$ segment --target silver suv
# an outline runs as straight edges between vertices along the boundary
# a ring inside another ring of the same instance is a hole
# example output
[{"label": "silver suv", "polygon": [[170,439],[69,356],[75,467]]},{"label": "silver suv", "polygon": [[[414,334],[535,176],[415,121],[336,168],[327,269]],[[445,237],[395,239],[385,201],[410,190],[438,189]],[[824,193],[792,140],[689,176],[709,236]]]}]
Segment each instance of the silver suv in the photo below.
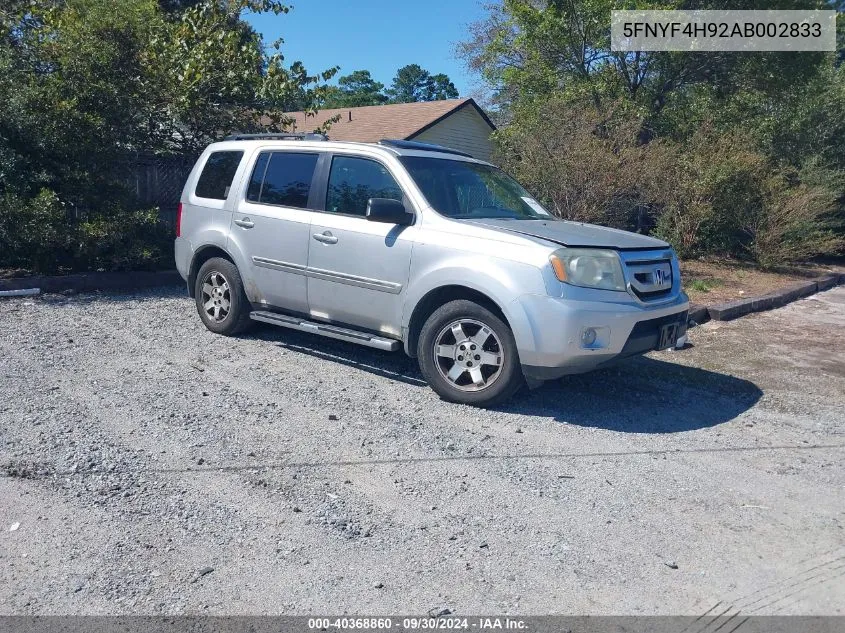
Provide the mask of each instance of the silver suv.
[{"label": "silver suv", "polygon": [[417,359],[426,381],[445,400],[485,406],[505,400],[526,382],[531,387],[567,374],[584,372],[628,356],[674,346],[686,333],[688,298],[682,290],[677,259],[668,243],[638,234],[556,219],[514,180],[495,167],[449,148],[405,141],[382,141],[377,144],[332,142],[319,135],[266,135],[237,135],[208,147],[191,171],[180,200],[175,247],[176,263],[207,329],[232,336],[258,321],[389,351],[400,350]]}]

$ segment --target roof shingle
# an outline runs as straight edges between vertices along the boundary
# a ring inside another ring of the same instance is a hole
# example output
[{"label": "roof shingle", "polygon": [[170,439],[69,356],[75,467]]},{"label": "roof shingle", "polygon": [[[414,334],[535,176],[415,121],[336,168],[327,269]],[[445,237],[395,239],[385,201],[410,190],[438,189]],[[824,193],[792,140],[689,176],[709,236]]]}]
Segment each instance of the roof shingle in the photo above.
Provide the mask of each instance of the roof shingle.
[{"label": "roof shingle", "polygon": [[328,135],[331,140],[367,142],[376,142],[382,139],[406,139],[435,121],[466,104],[471,98],[434,101],[321,110],[316,115],[306,117],[303,112],[290,112],[285,114],[295,119],[295,132],[310,132],[337,114],[341,115],[340,120],[331,125]]}]

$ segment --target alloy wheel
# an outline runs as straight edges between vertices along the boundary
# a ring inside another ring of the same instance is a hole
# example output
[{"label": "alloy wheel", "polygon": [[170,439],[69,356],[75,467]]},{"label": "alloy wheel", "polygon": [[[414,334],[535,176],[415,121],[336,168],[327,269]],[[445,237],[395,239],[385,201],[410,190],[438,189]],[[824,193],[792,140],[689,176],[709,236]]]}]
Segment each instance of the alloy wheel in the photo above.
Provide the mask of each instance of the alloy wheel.
[{"label": "alloy wheel", "polygon": [[473,319],[459,319],[444,327],[436,337],[434,347],[435,364],[441,376],[457,389],[468,392],[480,391],[489,387],[500,377],[504,363],[504,349],[496,333],[488,325]]},{"label": "alloy wheel", "polygon": [[225,277],[218,271],[212,270],[207,274],[203,280],[202,289],[202,303],[203,309],[209,319],[215,322],[219,323],[225,320],[229,315],[231,304],[230,286]]}]

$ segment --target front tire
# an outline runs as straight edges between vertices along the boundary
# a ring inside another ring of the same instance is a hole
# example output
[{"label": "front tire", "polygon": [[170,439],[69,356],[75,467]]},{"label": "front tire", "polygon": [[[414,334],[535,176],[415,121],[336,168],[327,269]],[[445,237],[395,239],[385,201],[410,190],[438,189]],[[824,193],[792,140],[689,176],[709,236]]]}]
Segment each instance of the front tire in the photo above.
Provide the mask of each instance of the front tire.
[{"label": "front tire", "polygon": [[417,352],[421,372],[433,390],[445,400],[475,406],[491,406],[510,398],[524,382],[514,338],[510,329],[502,320],[487,308],[467,300],[456,300],[443,305],[432,314],[424,324],[418,341]]},{"label": "front tire", "polygon": [[242,281],[236,266],[231,261],[221,258],[211,258],[202,265],[196,277],[194,294],[199,315],[204,324],[210,331],[227,336],[231,336],[246,331],[253,323],[249,317],[251,306],[245,294]]}]

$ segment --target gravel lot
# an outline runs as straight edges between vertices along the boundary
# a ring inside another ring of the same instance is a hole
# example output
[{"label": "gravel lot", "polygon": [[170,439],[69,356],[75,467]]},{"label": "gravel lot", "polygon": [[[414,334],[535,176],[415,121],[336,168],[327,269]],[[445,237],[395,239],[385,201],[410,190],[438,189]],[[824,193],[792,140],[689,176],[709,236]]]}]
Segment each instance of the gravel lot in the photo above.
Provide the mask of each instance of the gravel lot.
[{"label": "gravel lot", "polygon": [[710,323],[691,331],[691,349],[661,353],[527,392],[494,412],[443,403],[424,385],[413,360],[266,326],[234,341],[207,333],[181,289],[160,289],[136,294],[0,300],[0,614],[188,613],[418,613],[448,609],[455,613],[701,614],[714,607],[747,613],[845,614],[845,287],[776,310],[728,323]]}]

